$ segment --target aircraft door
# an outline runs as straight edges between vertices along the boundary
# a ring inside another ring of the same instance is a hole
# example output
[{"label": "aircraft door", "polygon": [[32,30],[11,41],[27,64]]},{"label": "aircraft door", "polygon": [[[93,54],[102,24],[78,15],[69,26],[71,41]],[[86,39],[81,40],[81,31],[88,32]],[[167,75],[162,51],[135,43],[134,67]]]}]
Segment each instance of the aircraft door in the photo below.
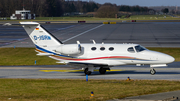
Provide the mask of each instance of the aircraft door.
[{"label": "aircraft door", "polygon": [[[133,48],[135,47],[130,47],[126,50],[128,51],[130,55],[128,56],[132,56],[131,57],[135,55],[136,53],[135,49]],[[134,61],[135,60],[131,59],[130,58],[129,63],[134,63]]]}]

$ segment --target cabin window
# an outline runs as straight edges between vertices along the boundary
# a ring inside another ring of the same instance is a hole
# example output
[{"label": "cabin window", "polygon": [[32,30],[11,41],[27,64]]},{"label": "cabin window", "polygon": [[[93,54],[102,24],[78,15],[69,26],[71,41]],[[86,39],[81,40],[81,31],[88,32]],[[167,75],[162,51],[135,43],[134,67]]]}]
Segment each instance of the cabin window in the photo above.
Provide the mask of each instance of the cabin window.
[{"label": "cabin window", "polygon": [[96,47],[92,47],[91,50],[95,51],[96,49]]},{"label": "cabin window", "polygon": [[101,47],[100,50],[103,51],[105,50],[105,47]]},{"label": "cabin window", "polygon": [[140,52],[146,50],[147,50],[147,49],[139,45],[137,46],[135,46],[136,52]]},{"label": "cabin window", "polygon": [[128,52],[135,53],[134,49],[132,48],[134,47],[130,47],[126,50],[128,50]]},{"label": "cabin window", "polygon": [[110,47],[109,50],[112,51],[115,49],[112,47]]}]

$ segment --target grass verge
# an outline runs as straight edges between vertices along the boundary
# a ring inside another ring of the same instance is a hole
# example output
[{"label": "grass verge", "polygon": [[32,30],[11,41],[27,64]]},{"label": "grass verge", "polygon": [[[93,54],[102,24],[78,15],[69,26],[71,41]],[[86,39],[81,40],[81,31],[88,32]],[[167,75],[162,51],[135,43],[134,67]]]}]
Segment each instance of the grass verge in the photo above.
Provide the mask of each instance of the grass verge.
[{"label": "grass verge", "polygon": [[[112,21],[110,20],[114,21],[113,20],[117,21],[126,20],[180,20],[180,18],[174,17],[172,17],[168,15],[133,15],[128,18],[125,18],[125,15],[120,18],[105,18],[89,17],[36,17],[36,19],[35,20],[29,19],[31,20],[22,20],[25,21]],[[8,16],[8,20],[0,20],[1,21],[23,21],[21,20],[9,20],[9,18]]]},{"label": "grass verge", "polygon": [[36,61],[36,65],[57,65],[56,60],[54,60],[46,56],[39,56],[35,55],[38,53],[36,51],[35,53],[35,48],[14,48],[16,49],[12,48],[0,48],[0,60],[1,58],[0,64],[1,66],[12,65],[35,65],[35,59]]},{"label": "grass verge", "polygon": [[[88,82],[84,80],[59,79],[0,79],[0,99],[2,100],[6,100],[11,99],[11,101],[29,101],[33,100],[40,101],[80,101],[86,101],[90,100],[97,101],[102,101],[110,99],[118,99],[131,96],[136,96],[140,95],[157,93],[164,92],[179,90],[180,90],[180,82],[178,81],[153,80],[136,80],[132,81],[118,80],[89,80]],[[94,93],[94,97],[90,98],[91,91],[95,92]]]},{"label": "grass verge", "polygon": [[[54,60],[46,56],[39,56],[35,55],[37,54],[34,50],[36,49],[34,48],[14,48],[16,49],[12,48],[0,48],[0,60],[1,58],[0,64],[1,66],[14,65],[34,65],[35,63],[35,59],[36,61],[36,65],[59,65],[56,62],[56,60]],[[148,48],[148,49],[161,52],[168,54],[172,56],[177,60],[175,61],[180,61],[180,48]]]}]

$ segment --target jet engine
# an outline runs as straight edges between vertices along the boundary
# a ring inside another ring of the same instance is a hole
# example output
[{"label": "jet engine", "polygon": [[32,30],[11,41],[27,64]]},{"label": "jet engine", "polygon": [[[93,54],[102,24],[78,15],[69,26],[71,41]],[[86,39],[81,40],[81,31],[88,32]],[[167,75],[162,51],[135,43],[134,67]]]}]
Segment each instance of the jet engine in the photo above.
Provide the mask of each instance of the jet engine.
[{"label": "jet engine", "polygon": [[62,53],[60,54],[72,55],[79,54],[81,51],[81,45],[79,44],[71,44],[73,45],[69,44],[71,45],[62,45],[56,49],[56,51]]}]

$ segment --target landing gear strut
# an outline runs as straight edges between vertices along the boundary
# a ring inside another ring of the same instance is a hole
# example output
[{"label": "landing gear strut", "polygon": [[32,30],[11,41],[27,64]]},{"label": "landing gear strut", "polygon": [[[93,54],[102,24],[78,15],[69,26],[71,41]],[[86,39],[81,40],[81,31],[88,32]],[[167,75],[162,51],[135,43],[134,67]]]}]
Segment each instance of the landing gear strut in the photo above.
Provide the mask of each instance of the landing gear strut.
[{"label": "landing gear strut", "polygon": [[151,75],[154,75],[156,73],[155,69],[151,69],[150,71]]},{"label": "landing gear strut", "polygon": [[100,75],[101,74],[105,74],[106,73],[106,69],[101,67],[99,70]]},{"label": "landing gear strut", "polygon": [[90,70],[89,72],[87,67],[84,71],[85,75],[91,75],[91,71]]}]

